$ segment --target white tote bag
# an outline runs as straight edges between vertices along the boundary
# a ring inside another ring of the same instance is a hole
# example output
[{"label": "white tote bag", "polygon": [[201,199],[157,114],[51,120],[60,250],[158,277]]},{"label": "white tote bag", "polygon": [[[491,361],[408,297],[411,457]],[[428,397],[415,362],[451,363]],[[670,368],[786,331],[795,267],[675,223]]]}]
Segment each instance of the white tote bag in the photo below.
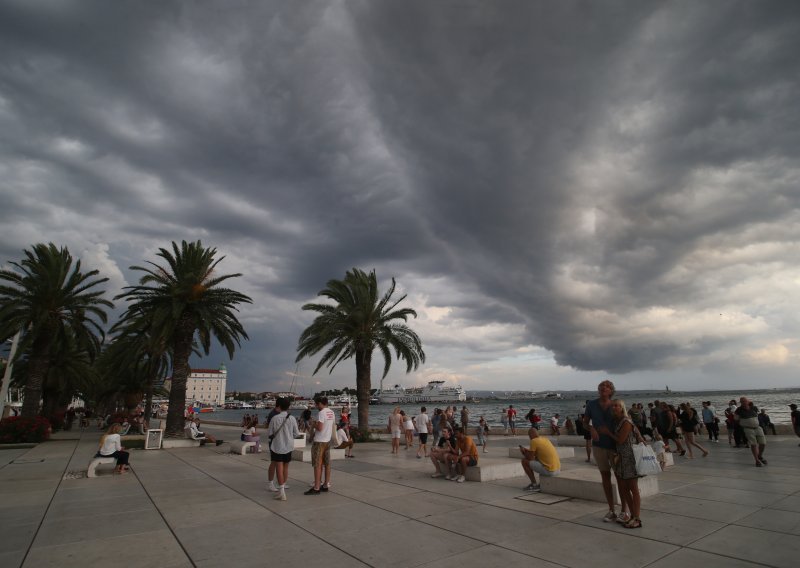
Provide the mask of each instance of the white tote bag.
[{"label": "white tote bag", "polygon": [[635,458],[637,473],[642,476],[651,475],[656,475],[661,473],[661,468],[657,460],[657,458],[651,447],[643,443],[633,445],[633,450]]}]

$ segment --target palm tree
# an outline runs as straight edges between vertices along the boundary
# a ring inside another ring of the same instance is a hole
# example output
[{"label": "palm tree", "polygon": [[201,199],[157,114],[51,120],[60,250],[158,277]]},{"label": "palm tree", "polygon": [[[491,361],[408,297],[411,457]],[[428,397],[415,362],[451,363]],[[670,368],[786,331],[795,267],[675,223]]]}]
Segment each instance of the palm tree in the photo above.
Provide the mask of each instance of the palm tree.
[{"label": "palm tree", "polygon": [[171,251],[161,248],[157,255],[166,261],[166,267],[149,261],[150,267],[131,266],[131,269],[146,273],[136,286],[130,286],[116,299],[123,298],[132,302],[121,318],[121,322],[147,321],[149,331],[156,337],[162,339],[172,352],[172,378],[166,436],[179,437],[183,435],[186,382],[190,373],[189,360],[196,339],[205,354],[209,353],[212,334],[225,347],[231,359],[241,339],[248,339],[246,332],[236,317],[237,304],[253,302],[249,297],[233,290],[219,287],[219,283],[242,274],[215,275],[215,269],[224,257],[215,260],[216,248],[204,248],[200,241],[189,243],[183,240],[180,246],[173,241]]},{"label": "palm tree", "polygon": [[40,244],[25,252],[25,260],[9,263],[20,271],[0,270],[0,280],[10,284],[0,284],[0,343],[21,330],[23,334],[18,353],[27,353],[29,358],[22,415],[30,418],[38,414],[44,378],[48,373],[52,347],[69,333],[92,360],[98,352],[105,333],[96,320],[105,323],[107,318],[104,307],[113,308],[113,304],[102,298],[103,290],[89,291],[108,278],[91,279],[99,274],[97,270],[82,273],[79,259],[73,264],[73,258],[66,247],[58,248],[52,243]]},{"label": "palm tree", "polygon": [[394,349],[396,357],[406,361],[407,371],[416,370],[426,359],[419,336],[406,325],[396,320],[407,321],[409,316],[417,317],[416,311],[410,308],[395,309],[407,296],[391,301],[396,285],[393,277],[390,288],[380,298],[375,270],[368,274],[356,268],[346,273],[344,280],[330,280],[318,294],[334,301],[335,305],[310,303],[301,308],[319,313],[311,325],[304,330],[299,339],[296,362],[326,349],[313,373],[317,373],[323,366],[328,366],[331,373],[339,362],[354,357],[356,365],[356,382],[358,405],[358,427],[364,434],[368,432],[369,403],[371,387],[371,365],[373,350],[378,349],[384,360],[383,378],[388,374],[392,360],[390,348]]}]

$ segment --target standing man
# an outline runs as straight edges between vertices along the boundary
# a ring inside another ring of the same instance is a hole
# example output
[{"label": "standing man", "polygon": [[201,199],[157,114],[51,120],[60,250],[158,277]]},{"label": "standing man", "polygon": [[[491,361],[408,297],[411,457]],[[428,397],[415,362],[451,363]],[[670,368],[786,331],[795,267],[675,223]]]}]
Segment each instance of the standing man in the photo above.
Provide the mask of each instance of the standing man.
[{"label": "standing man", "polygon": [[[318,412],[314,427],[314,436],[312,446],[312,464],[314,468],[314,485],[303,494],[308,495],[317,495],[321,492],[328,492],[331,480],[330,453],[330,443],[335,425],[335,414],[328,406],[328,399],[324,396],[314,398],[315,406]],[[322,484],[323,465],[325,470],[324,484]]]},{"label": "standing man", "polygon": [[517,412],[513,407],[513,405],[509,405],[507,412],[507,419],[509,428],[511,429],[512,435],[516,435],[515,423]]},{"label": "standing man", "polygon": [[553,445],[548,439],[540,437],[536,428],[531,427],[528,432],[530,440],[530,448],[528,449],[521,445],[518,445],[523,456],[522,465],[531,482],[524,490],[538,493],[541,489],[539,484],[536,479],[535,472],[545,476],[557,476],[560,472],[560,460],[557,451]]},{"label": "standing man", "polygon": [[789,407],[791,411],[791,420],[794,433],[800,438],[800,413],[796,404],[792,403]]},{"label": "standing man", "polygon": [[416,456],[419,459],[428,456],[427,449],[427,440],[429,431],[432,429],[432,422],[426,411],[426,407],[422,406],[419,414],[414,419],[414,424],[419,436],[419,447]]},{"label": "standing man", "polygon": [[584,415],[584,428],[590,431],[592,442],[592,448],[597,466],[601,474],[602,484],[609,510],[602,520],[606,522],[613,522],[617,520],[611,477],[611,472],[613,468],[613,458],[616,448],[615,440],[606,434],[600,434],[599,430],[604,427],[608,431],[614,431],[614,426],[612,414],[612,398],[615,393],[615,385],[609,380],[604,380],[598,386],[598,399],[586,401],[586,411]]},{"label": "standing man", "polygon": [[744,438],[749,445],[754,458],[756,467],[762,467],[762,465],[767,465],[767,460],[763,456],[766,444],[766,439],[763,431],[758,421],[758,409],[750,400],[745,397],[741,397],[739,406],[735,412],[735,420],[742,429]]},{"label": "standing man", "polygon": [[461,415],[461,424],[462,428],[466,433],[468,426],[469,416],[469,412],[466,406],[462,406]]},{"label": "standing man", "polygon": [[715,408],[710,401],[704,401],[702,404],[702,416],[704,424],[708,434],[708,441],[718,443],[719,428]]}]

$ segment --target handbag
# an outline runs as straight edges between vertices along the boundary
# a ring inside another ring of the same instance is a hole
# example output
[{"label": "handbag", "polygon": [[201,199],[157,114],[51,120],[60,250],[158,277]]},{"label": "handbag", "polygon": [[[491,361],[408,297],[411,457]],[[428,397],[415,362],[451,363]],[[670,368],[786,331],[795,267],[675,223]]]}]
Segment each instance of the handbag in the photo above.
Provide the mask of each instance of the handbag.
[{"label": "handbag", "polygon": [[641,476],[661,474],[661,468],[658,462],[655,454],[651,447],[643,443],[639,443],[632,446],[635,459],[637,473]]},{"label": "handbag", "polygon": [[335,422],[332,426],[332,432],[330,441],[331,445],[332,448],[338,447],[341,443],[339,439],[336,425]]}]

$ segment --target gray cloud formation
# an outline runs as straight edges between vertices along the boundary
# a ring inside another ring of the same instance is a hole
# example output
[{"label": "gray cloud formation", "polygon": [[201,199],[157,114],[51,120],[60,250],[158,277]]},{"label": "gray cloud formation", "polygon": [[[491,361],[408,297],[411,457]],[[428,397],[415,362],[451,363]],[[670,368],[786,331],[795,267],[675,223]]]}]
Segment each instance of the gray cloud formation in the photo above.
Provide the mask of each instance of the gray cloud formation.
[{"label": "gray cloud formation", "polygon": [[114,275],[114,287],[134,278],[127,269],[173,239],[200,238],[228,255],[227,270],[246,273],[241,286],[258,300],[245,316],[253,339],[232,364],[254,384],[290,369],[297,337],[307,319],[298,306],[350,267],[377,268],[381,277],[395,276],[421,311],[431,369],[465,379],[512,375],[480,364],[544,349],[560,364],[582,370],[624,373],[649,370],[708,373],[712,377],[743,366],[789,376],[798,369],[798,129],[800,11],[793,2],[754,3],[408,2],[227,3],[213,6],[189,3],[7,2],[0,6],[0,188],[3,200],[0,259],[18,259],[22,248],[41,240],[61,241]]}]

